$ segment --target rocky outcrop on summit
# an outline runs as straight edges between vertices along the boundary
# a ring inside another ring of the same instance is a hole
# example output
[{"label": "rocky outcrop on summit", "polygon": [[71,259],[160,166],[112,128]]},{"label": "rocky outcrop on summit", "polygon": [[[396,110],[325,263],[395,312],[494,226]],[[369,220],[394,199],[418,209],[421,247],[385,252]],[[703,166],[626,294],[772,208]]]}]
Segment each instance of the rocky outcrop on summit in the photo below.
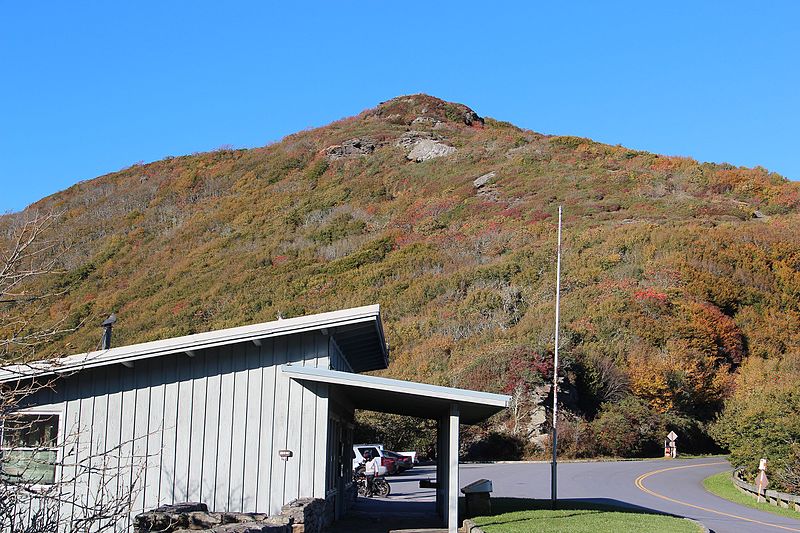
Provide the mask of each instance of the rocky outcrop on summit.
[{"label": "rocky outcrop on summit", "polygon": [[468,107],[462,104],[447,102],[425,94],[417,94],[398,97],[381,104],[375,109],[371,111],[371,115],[398,124],[412,125],[429,124],[437,127],[442,124],[447,123],[464,126],[482,127],[485,120]]},{"label": "rocky outcrop on summit", "polygon": [[418,127],[422,128],[429,127],[435,129],[439,128],[443,123],[437,119],[433,117],[425,116],[419,116],[412,121],[411,124],[412,127]]}]

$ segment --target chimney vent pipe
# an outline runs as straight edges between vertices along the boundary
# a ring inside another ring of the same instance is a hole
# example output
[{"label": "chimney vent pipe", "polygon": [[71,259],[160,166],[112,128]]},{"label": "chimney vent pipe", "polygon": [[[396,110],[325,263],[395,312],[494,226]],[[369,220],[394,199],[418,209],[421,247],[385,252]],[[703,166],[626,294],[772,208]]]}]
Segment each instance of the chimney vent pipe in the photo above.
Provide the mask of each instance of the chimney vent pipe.
[{"label": "chimney vent pipe", "polygon": [[112,330],[113,325],[117,320],[116,314],[112,313],[101,325],[104,329],[101,344],[101,350],[107,350],[111,348],[111,344]]}]

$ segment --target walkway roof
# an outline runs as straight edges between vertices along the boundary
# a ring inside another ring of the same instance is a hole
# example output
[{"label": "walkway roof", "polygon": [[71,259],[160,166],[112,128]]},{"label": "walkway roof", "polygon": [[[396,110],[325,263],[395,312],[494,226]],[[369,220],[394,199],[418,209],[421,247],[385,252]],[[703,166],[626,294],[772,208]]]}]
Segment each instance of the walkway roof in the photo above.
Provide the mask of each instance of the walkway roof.
[{"label": "walkway roof", "polygon": [[388,354],[380,317],[379,305],[366,306],[219,330],[119,347],[75,355],[52,360],[33,362],[23,365],[13,365],[0,368],[0,383],[32,377],[74,372],[112,364],[129,364],[138,360],[250,341],[256,342],[266,338],[324,329],[333,336],[354,371],[359,372],[388,368]]},{"label": "walkway roof", "polygon": [[458,404],[462,424],[476,424],[509,406],[511,396],[398,380],[366,375],[362,375],[313,367],[306,367],[287,364],[281,367],[282,372],[296,380],[326,383],[341,390],[352,403],[355,408],[426,418],[436,418],[449,413],[450,404]]}]

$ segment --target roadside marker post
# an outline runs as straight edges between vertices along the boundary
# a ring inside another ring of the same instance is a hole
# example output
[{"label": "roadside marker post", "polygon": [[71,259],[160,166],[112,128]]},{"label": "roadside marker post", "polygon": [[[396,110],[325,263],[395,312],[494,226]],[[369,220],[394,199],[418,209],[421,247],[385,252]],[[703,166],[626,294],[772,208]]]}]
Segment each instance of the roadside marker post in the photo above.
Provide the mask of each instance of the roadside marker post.
[{"label": "roadside marker post", "polygon": [[677,458],[677,449],[676,442],[678,435],[674,431],[670,431],[665,442],[665,458]]},{"label": "roadside marker post", "polygon": [[756,480],[758,496],[757,498],[757,502],[761,502],[763,497],[764,492],[767,487],[769,483],[767,476],[764,470],[760,470]]},{"label": "roadside marker post", "polygon": [[[758,495],[757,498],[757,502],[761,502],[763,495],[763,493],[766,489],[768,485],[769,481],[767,477],[766,472],[767,459],[762,458],[759,463],[759,472],[756,478],[757,491]],[[764,498],[765,502],[767,500]]]}]

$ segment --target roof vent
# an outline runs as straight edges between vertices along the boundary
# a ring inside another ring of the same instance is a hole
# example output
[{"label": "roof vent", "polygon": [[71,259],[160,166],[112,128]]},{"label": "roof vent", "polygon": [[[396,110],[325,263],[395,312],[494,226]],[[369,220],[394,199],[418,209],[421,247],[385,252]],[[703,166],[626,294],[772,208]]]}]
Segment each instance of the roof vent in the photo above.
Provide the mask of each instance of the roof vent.
[{"label": "roof vent", "polygon": [[111,342],[112,330],[113,324],[118,320],[114,312],[100,325],[104,328],[101,344],[101,350],[107,350],[111,348]]}]

